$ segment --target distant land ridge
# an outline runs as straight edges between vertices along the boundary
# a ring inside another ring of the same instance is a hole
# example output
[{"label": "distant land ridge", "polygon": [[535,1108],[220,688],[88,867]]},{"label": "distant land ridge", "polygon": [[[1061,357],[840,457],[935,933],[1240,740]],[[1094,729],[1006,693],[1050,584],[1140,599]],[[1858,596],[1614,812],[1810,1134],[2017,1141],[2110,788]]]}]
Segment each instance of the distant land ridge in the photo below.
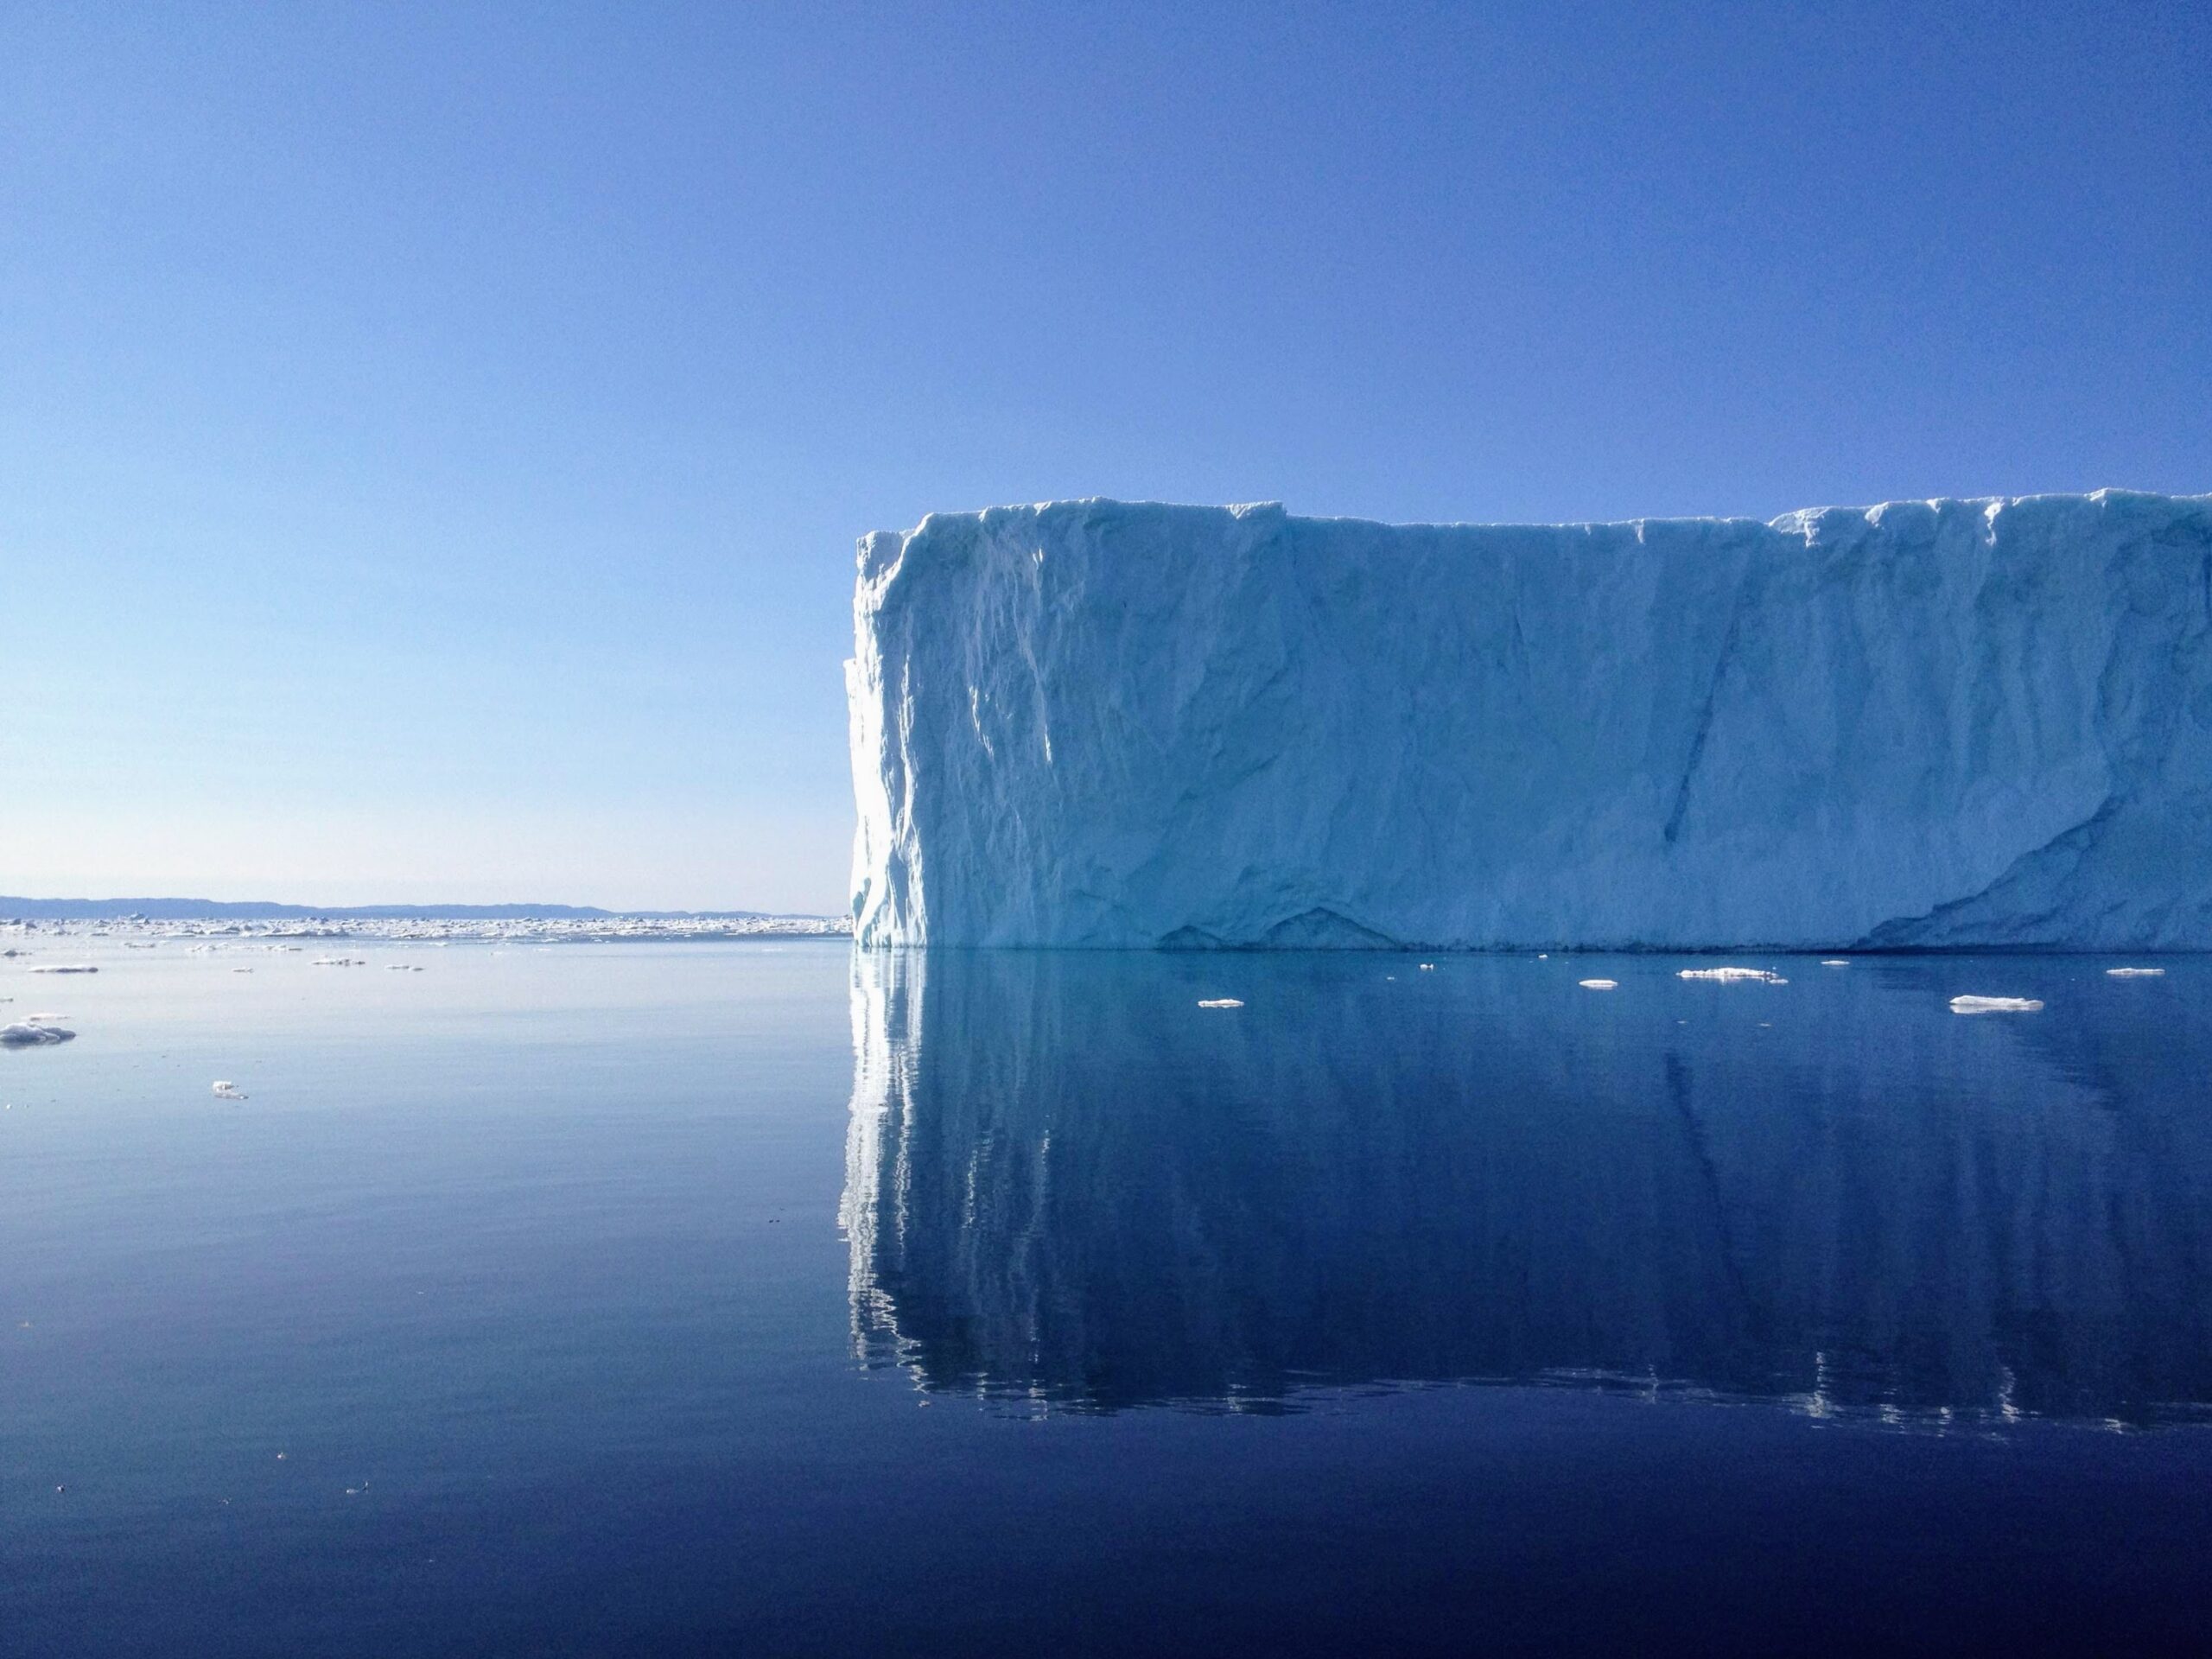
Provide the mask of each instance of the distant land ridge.
[{"label": "distant land ridge", "polygon": [[41,920],[137,918],[154,920],[257,919],[396,920],[438,919],[507,920],[512,919],[767,920],[823,919],[810,912],[772,912],[747,910],[715,911],[619,911],[555,904],[462,905],[446,904],[323,906],[261,901],[230,901],[194,898],[41,899],[0,895],[0,919]]}]

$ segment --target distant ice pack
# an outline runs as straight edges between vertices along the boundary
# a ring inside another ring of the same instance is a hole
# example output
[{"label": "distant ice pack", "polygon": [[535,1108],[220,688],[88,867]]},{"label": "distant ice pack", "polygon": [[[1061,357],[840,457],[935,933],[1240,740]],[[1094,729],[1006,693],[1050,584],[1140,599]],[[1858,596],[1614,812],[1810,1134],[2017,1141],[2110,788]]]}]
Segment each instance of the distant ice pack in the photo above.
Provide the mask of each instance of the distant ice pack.
[{"label": "distant ice pack", "polygon": [[2212,948],[2212,499],[2107,493],[1799,512],[1774,521],[1681,520],[1551,527],[1404,526],[1295,518],[1276,507],[1202,508],[1089,501],[944,516],[861,542],[849,688],[858,822],[851,903],[862,944],[1133,947],[1710,948],[2060,947],[2128,951]]}]

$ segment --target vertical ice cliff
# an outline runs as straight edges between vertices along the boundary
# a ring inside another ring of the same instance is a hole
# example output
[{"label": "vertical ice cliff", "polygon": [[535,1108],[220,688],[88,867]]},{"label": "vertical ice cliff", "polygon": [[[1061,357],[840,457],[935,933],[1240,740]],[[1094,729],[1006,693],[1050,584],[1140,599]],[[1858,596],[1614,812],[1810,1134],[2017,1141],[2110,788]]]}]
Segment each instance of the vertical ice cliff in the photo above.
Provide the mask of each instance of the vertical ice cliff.
[{"label": "vertical ice cliff", "polygon": [[861,541],[849,700],[859,818],[853,892],[856,937],[865,944],[1136,946],[1959,946],[2212,949],[2212,499],[2108,493],[1799,512],[1772,522],[1694,520],[1556,527],[1403,526],[1292,518],[1275,506],[1216,509],[1087,501],[944,516]]}]

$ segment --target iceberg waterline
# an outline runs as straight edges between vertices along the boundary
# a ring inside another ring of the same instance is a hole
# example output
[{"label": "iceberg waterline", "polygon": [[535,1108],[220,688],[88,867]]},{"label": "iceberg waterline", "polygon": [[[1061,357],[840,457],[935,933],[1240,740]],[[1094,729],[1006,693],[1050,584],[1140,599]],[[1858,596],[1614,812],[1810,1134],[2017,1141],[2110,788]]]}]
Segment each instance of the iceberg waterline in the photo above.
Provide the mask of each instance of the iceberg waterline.
[{"label": "iceberg waterline", "polygon": [[915,531],[862,539],[849,687],[855,791],[855,935],[862,944],[1128,947],[2051,948],[2149,950],[2212,948],[2212,498],[2109,493],[1808,511],[1777,518],[1540,527],[1403,526],[1294,518],[1278,507],[1204,508],[1089,501],[930,517]]}]

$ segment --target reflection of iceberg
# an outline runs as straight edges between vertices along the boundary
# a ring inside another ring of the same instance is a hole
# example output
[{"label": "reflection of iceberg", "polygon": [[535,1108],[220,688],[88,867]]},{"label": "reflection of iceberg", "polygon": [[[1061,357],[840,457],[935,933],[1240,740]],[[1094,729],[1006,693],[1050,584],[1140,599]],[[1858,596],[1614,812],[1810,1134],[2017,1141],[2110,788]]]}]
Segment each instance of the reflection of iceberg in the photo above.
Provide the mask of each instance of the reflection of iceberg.
[{"label": "reflection of iceberg", "polygon": [[[1139,954],[951,952],[855,958],[855,1076],[845,1205],[856,1338],[866,1357],[907,1364],[924,1385],[1100,1408],[1164,1402],[1267,1406],[1311,1385],[1481,1379],[1652,1387],[1798,1401],[1811,1410],[2152,1421],[2212,1400],[2212,1131],[2190,1106],[2212,1050],[2201,1008],[2212,964],[2183,966],[2150,991],[2060,959],[2007,964],[2012,979],[2069,1010],[2065,1021],[1979,1022],[1949,1015],[1945,960],[1884,961],[1743,1001],[1646,963],[1609,969],[1622,988],[1605,999],[1580,995],[1576,966],[1477,957],[1432,976],[1386,979],[1372,958],[1306,955],[1222,959]],[[1198,1012],[1198,991],[1233,988],[1249,1005],[1234,1021]]]}]

